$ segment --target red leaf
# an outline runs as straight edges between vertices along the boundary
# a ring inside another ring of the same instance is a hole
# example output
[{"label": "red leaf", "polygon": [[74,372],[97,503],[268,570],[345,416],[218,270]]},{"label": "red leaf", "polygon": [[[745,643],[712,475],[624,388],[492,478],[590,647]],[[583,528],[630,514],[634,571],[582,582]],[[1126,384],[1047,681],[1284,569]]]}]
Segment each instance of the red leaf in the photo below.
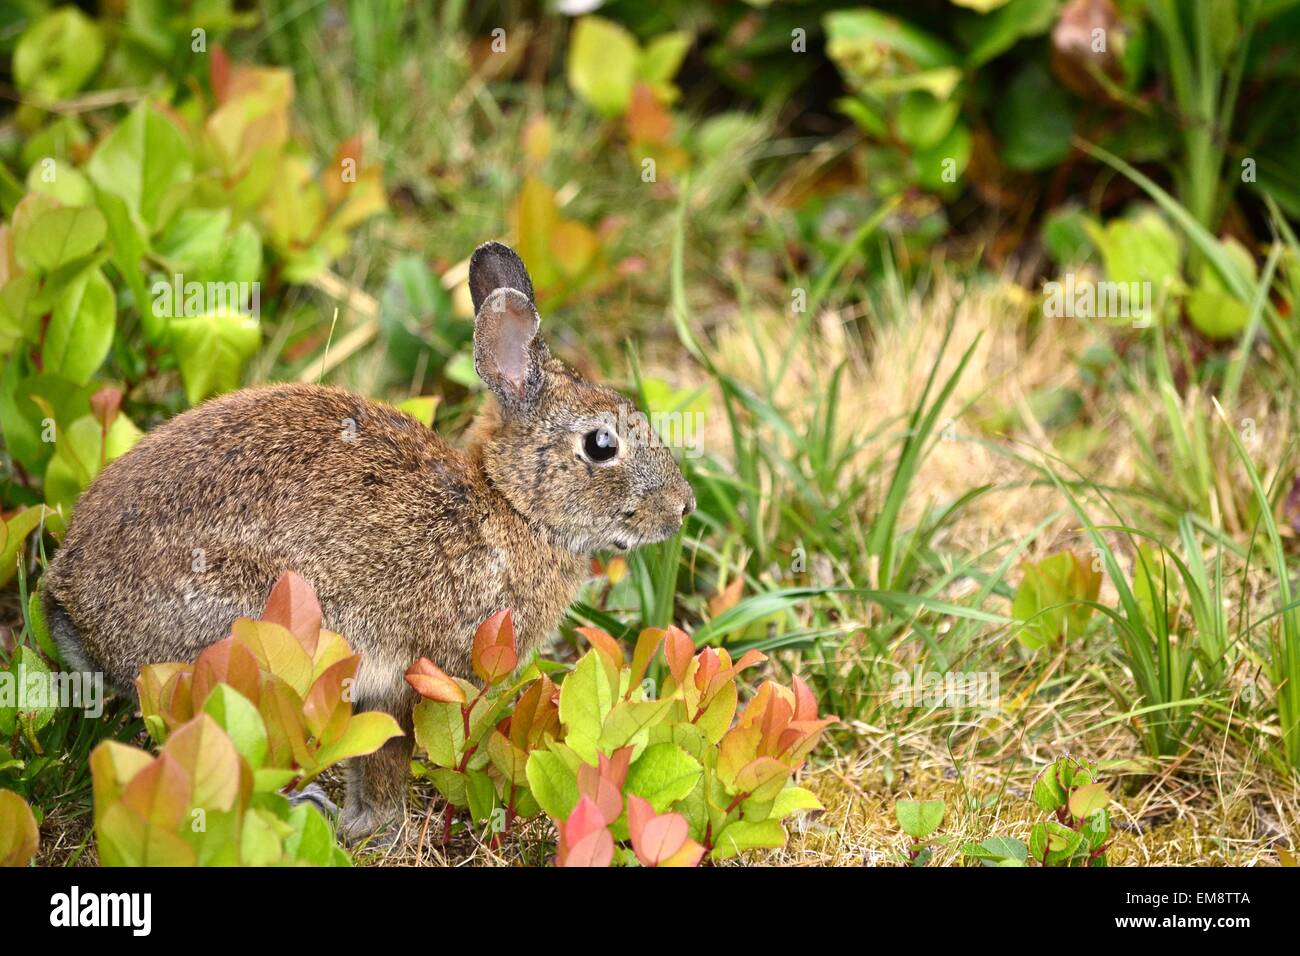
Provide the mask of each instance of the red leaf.
[{"label": "red leaf", "polygon": [[212,51],[210,59],[210,81],[216,105],[220,106],[225,100],[229,89],[230,63],[228,55],[221,45],[215,45]]},{"label": "red leaf", "polygon": [[645,866],[659,866],[670,860],[688,865],[694,865],[702,854],[704,848],[699,848],[699,853],[685,854],[678,860],[673,860],[682,850],[689,840],[689,828],[687,820],[679,813],[656,815],[650,802],[633,794],[628,800],[628,825],[630,838],[639,861]]},{"label": "red leaf", "polygon": [[633,747],[624,747],[616,751],[611,758],[599,752],[597,768],[583,763],[579,768],[577,776],[579,792],[595,801],[606,823],[611,824],[621,816],[623,808],[622,790],[630,763]]},{"label": "red leaf", "polygon": [[123,396],[122,390],[111,386],[106,386],[93,393],[90,402],[93,416],[105,430],[109,428],[119,413]]},{"label": "red leaf", "polygon": [[611,865],[614,849],[613,839],[606,826],[602,813],[596,803],[587,796],[582,796],[561,829],[561,853],[557,864],[566,867],[605,867]]}]

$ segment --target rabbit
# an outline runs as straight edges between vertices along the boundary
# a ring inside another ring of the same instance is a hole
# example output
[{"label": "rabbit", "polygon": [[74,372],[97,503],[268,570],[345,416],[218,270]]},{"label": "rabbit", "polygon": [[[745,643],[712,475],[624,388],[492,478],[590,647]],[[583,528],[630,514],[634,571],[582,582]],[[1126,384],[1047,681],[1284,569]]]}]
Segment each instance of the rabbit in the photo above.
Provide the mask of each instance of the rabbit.
[{"label": "rabbit", "polygon": [[475,369],[489,392],[458,450],[422,423],[394,408],[331,386],[285,384],[241,389],[210,400],[158,427],[100,473],[80,499],[41,589],[46,620],[65,660],[83,670],[103,672],[107,684],[129,694],[142,664],[195,658],[204,647],[226,636],[235,618],[258,614],[280,572],[293,569],[316,590],[325,627],[342,634],[363,657],[353,692],[356,708],[391,712],[405,732],[376,753],[350,762],[340,828],[350,843],[403,820],[415,695],[403,677],[413,661],[426,656],[453,675],[473,680],[470,660],[473,632],[492,613],[511,608],[521,657],[547,642],[587,575],[592,551],[627,550],[676,535],[697,503],[670,450],[634,426],[644,420],[626,397],[587,380],[552,356],[541,338],[532,282],[521,259],[507,246],[491,241],[475,250],[469,267]]}]

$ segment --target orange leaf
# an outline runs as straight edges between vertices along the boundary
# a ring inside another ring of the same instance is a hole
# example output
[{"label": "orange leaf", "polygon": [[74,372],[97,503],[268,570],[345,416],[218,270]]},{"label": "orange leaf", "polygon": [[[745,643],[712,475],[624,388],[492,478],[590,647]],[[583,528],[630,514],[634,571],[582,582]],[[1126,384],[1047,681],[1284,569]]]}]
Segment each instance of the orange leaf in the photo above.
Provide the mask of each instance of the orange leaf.
[{"label": "orange leaf", "polygon": [[633,143],[658,144],[667,142],[671,135],[673,126],[673,117],[656,97],[652,89],[646,83],[637,83],[634,88],[626,117],[626,122],[629,138]]},{"label": "orange leaf", "polygon": [[[341,203],[358,180],[361,167],[362,155],[362,144],[360,135],[355,135],[338,144],[329,167],[322,170],[320,178],[325,195],[331,206]],[[346,175],[350,169],[350,179]]]},{"label": "orange leaf", "polygon": [[743,590],[744,580],[743,576],[737,576],[723,589],[709,599],[708,608],[711,617],[716,617],[738,604]]},{"label": "orange leaf", "polygon": [[138,772],[122,791],[122,804],[135,811],[152,825],[165,830],[175,830],[181,823],[189,806],[191,791],[190,780],[183,766],[173,757],[164,751],[155,760]]},{"label": "orange leaf", "polygon": [[808,685],[796,674],[793,678],[793,688],[796,702],[794,716],[795,721],[815,720],[817,716],[817,703],[816,696]]},{"label": "orange leaf", "polygon": [[478,628],[474,638],[472,654],[472,665],[476,674],[488,684],[496,683],[512,673],[518,662],[512,613],[508,608],[489,616]]},{"label": "orange leaf", "polygon": [[692,639],[682,630],[674,626],[669,626],[665,638],[665,653],[672,676],[679,684],[684,681],[691,661],[695,653],[695,645]]},{"label": "orange leaf", "polygon": [[211,690],[219,683],[226,683],[256,705],[260,700],[261,673],[257,659],[245,645],[231,638],[226,638],[207,647],[199,656],[194,664],[193,691],[195,702],[201,707]]},{"label": "orange leaf", "polygon": [[558,708],[553,699],[556,689],[554,684],[545,674],[534,681],[520,697],[515,707],[508,734],[510,741],[524,751],[539,745],[548,731],[555,735],[559,725]]},{"label": "orange leaf", "polygon": [[595,649],[600,653],[617,669],[621,669],[625,662],[625,657],[619,642],[606,632],[598,627],[576,627],[576,632],[584,636]]},{"label": "orange leaf", "polygon": [[304,700],[304,715],[309,732],[323,745],[331,744],[343,734],[352,715],[351,701],[347,699],[347,691],[355,678],[360,660],[360,655],[340,660],[325,670],[323,674],[315,680]]},{"label": "orange leaf", "polygon": [[313,590],[306,580],[293,571],[285,571],[278,578],[267,601],[261,620],[279,624],[291,632],[303,645],[309,656],[314,655],[322,617],[321,608]]},{"label": "orange leaf", "polygon": [[657,628],[645,628],[639,635],[634,649],[628,689],[629,695],[639,685],[647,672],[652,659],[665,637],[665,630]]},{"label": "orange leaf", "polygon": [[439,702],[463,704],[467,700],[464,690],[446,673],[426,658],[420,658],[406,671],[405,678],[408,684],[425,698]]},{"label": "orange leaf", "polygon": [[111,386],[105,386],[94,393],[91,397],[90,402],[93,416],[104,429],[108,429],[116,418],[119,413],[123,396],[122,390]]}]

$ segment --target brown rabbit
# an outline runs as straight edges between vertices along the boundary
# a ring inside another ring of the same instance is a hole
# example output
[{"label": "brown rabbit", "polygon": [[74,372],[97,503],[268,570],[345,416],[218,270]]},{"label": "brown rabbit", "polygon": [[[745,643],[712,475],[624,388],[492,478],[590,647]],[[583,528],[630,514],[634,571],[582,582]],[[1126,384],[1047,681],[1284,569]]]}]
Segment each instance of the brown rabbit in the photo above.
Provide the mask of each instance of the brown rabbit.
[{"label": "brown rabbit", "polygon": [[190,659],[227,633],[236,616],[257,614],[282,570],[299,572],[318,593],[325,627],[343,634],[363,656],[353,698],[360,709],[386,709],[408,733],[349,768],[342,828],[346,838],[357,839],[399,818],[404,804],[414,695],[403,678],[410,663],[425,655],[455,675],[471,678],[470,649],[475,627],[500,608],[512,608],[521,654],[549,637],[588,571],[591,551],[629,548],[671,537],[696,503],[669,450],[633,426],[642,420],[625,397],[585,380],[550,355],[540,336],[531,280],[516,253],[492,241],[475,250],[469,272],[475,319],[473,361],[490,394],[468,433],[465,451],[454,449],[423,424],[395,409],[332,387],[281,385],[238,390],[175,417],[105,468],[78,503],[67,534],[43,582],[43,601],[51,631],[68,663],[103,674],[110,685],[128,690],[143,664]]}]

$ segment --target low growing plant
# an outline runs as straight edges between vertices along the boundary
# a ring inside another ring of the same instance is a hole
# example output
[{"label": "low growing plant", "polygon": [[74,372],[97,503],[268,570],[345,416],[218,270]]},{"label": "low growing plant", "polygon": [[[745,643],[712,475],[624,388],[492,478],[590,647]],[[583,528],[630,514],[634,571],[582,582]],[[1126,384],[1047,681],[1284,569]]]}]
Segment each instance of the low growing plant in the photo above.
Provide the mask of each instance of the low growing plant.
[{"label": "low growing plant", "polygon": [[292,805],[286,794],[340,761],[371,753],[402,732],[391,715],[375,712],[353,714],[350,691],[360,661],[341,636],[320,628],[320,608],[308,584],[288,571],[276,583],[260,620],[241,618],[234,623],[231,636],[208,647],[193,664],[165,663],[145,667],[136,683],[145,724],[161,751],[156,755],[112,741],[101,744],[91,756],[95,796],[95,828],[101,861],[109,865],[252,865],[285,864],[346,865],[348,857],[335,842],[330,824],[311,803]]},{"label": "low growing plant", "polygon": [[942,824],[946,808],[943,800],[939,799],[921,801],[902,799],[895,802],[895,816],[901,828],[912,840],[907,852],[907,861],[910,866],[925,866],[932,856],[934,841],[929,839]]},{"label": "low growing plant", "polygon": [[1006,836],[994,836],[978,844],[970,843],[963,846],[963,855],[987,866],[1022,866],[1031,861],[1044,866],[1103,867],[1107,865],[1106,851],[1110,844],[1109,795],[1104,784],[1097,781],[1097,768],[1067,755],[1055,761],[1042,772],[1032,791],[1032,800],[1052,818],[1033,824],[1027,843]]},{"label": "low growing plant", "polygon": [[[785,845],[784,816],[820,806],[813,794],[790,781],[833,718],[819,718],[813,692],[797,676],[791,689],[766,680],[738,716],[738,674],[766,658],[753,650],[734,663],[725,649],[696,649],[692,638],[677,628],[642,630],[629,663],[619,642],[598,627],[577,629],[593,645],[557,688],[539,664],[511,679],[517,662],[511,617],[505,610],[489,619],[476,634],[472,661],[484,688],[448,676],[426,659],[414,664],[407,679],[426,699],[415,710],[415,739],[433,765],[425,770],[448,802],[443,835],[448,837],[455,808],[467,808],[476,824],[495,819],[494,833],[506,832],[514,818],[544,812],[556,823],[559,865],[693,865],[705,856],[718,861],[750,849]],[[648,676],[662,645],[667,672],[660,686]]]}]

